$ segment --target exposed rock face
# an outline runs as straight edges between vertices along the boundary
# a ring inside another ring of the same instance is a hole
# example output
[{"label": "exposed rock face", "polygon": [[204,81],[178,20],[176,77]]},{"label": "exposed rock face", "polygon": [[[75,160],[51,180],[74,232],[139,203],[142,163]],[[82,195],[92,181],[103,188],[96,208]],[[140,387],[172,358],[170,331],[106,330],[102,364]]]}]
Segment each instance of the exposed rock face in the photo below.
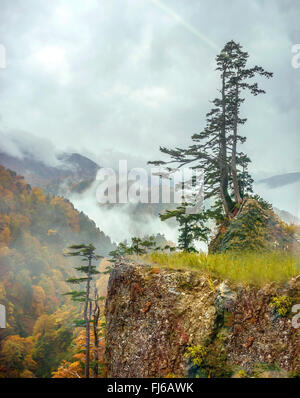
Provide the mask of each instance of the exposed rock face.
[{"label": "exposed rock face", "polygon": [[299,303],[300,279],[296,286],[293,279],[290,284],[280,289],[273,286],[268,285],[260,289],[241,289],[239,293],[239,297],[233,310],[230,331],[226,345],[228,354],[230,361],[241,366],[248,371],[254,369],[256,365],[265,363],[274,364],[287,371],[296,370],[300,371],[300,329],[293,328],[291,317],[280,317],[269,305],[271,297],[282,296],[291,296],[295,301]]},{"label": "exposed rock face", "polygon": [[115,266],[110,276],[106,306],[106,355],[109,377],[162,377],[170,375],[183,376],[192,375],[194,370],[185,354],[188,347],[200,345],[207,348],[206,367],[204,374],[213,377],[231,377],[237,369],[243,369],[250,375],[257,370],[257,366],[263,363],[277,365],[284,374],[299,369],[300,343],[299,330],[292,326],[291,316],[283,317],[276,315],[270,305],[271,297],[279,295],[287,295],[299,301],[300,280],[295,280],[284,287],[268,286],[261,289],[255,288],[231,287],[226,283],[210,279],[196,272],[175,270],[167,270],[133,263],[123,260]]},{"label": "exposed rock face", "polygon": [[113,377],[149,377],[166,375],[170,373],[179,374],[185,374],[185,364],[184,355],[186,346],[204,342],[211,336],[216,320],[217,312],[213,303],[214,295],[206,278],[197,276],[190,272],[166,272],[155,268],[125,264],[121,264],[114,269],[111,275],[109,283],[106,310],[107,333],[106,338],[109,369],[109,375]]}]

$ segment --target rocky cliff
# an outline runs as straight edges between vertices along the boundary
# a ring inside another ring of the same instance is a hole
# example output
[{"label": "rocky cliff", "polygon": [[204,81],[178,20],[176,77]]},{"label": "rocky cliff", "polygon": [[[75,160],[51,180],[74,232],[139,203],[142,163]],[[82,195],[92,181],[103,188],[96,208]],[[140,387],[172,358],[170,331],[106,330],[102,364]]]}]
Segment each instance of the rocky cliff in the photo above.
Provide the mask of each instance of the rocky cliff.
[{"label": "rocky cliff", "polygon": [[164,269],[123,259],[116,263],[110,275],[106,305],[106,357],[109,377],[181,377],[189,376],[212,377],[273,377],[290,376],[299,372],[300,342],[300,328],[293,327],[290,309],[293,303],[300,303],[300,277],[296,277],[283,286],[273,284],[262,287],[231,286],[229,282],[212,279],[198,272],[190,271]]}]

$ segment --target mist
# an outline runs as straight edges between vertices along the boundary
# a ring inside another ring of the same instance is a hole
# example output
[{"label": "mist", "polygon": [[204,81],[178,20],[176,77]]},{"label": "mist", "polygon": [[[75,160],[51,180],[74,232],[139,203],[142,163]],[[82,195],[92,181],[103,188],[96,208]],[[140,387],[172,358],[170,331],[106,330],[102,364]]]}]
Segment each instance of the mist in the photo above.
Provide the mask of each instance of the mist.
[{"label": "mist", "polygon": [[284,210],[289,212],[293,215],[299,218],[300,216],[300,203],[299,199],[300,195],[300,182],[295,182],[295,183],[274,188],[270,188],[265,184],[254,184],[254,192],[269,202],[275,207],[279,208],[280,210]]},{"label": "mist", "polygon": [[15,157],[19,159],[23,159],[29,157],[42,162],[48,166],[56,167],[62,165],[62,162],[58,159],[59,151],[51,141],[45,138],[37,136],[28,132],[20,130],[9,130],[7,131],[0,131],[0,153],[3,152],[11,156]]},{"label": "mist", "polygon": [[82,194],[71,194],[68,199],[72,202],[76,209],[85,213],[92,219],[94,220],[98,228],[111,238],[114,242],[118,243],[125,240],[130,240],[131,237],[136,236],[142,237],[160,233],[164,235],[167,240],[177,243],[178,230],[176,226],[171,226],[166,222],[160,221],[159,217],[148,215],[144,215],[142,220],[133,217],[134,211],[134,207],[138,205],[133,203],[123,204],[118,204],[111,206],[99,204],[96,197],[96,191],[100,182],[95,180],[91,187]]}]

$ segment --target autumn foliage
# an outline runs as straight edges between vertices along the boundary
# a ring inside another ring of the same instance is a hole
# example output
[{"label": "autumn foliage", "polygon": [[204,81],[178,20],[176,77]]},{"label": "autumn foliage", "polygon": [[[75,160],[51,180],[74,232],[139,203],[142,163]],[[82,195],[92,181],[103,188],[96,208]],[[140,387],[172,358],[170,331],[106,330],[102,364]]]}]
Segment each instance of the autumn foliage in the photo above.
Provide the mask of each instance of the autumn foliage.
[{"label": "autumn foliage", "polygon": [[5,306],[7,315],[7,329],[0,329],[0,377],[50,377],[61,365],[63,360],[73,362],[73,340],[81,330],[74,327],[74,319],[81,310],[80,306],[76,306],[71,302],[70,297],[62,295],[71,289],[66,280],[74,275],[71,262],[63,256],[63,249],[74,242],[93,242],[99,252],[105,254],[114,248],[109,238],[104,235],[86,215],[79,213],[69,201],[61,197],[54,197],[45,193],[39,188],[33,188],[15,173],[0,166],[0,303]]}]

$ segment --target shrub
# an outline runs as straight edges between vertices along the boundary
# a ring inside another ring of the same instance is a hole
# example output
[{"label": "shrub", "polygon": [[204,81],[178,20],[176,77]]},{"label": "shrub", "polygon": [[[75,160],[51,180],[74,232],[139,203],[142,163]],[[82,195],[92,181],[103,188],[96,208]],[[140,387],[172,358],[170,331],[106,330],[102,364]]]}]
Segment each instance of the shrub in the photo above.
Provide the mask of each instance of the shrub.
[{"label": "shrub", "polygon": [[290,311],[292,304],[292,300],[287,296],[276,296],[278,297],[273,297],[271,301],[270,306],[276,310],[277,314],[283,317],[285,317]]},{"label": "shrub", "polygon": [[239,370],[236,374],[236,377],[239,378],[247,378],[248,376],[245,370],[241,369],[243,370]]},{"label": "shrub", "polygon": [[197,346],[188,347],[185,356],[190,358],[193,364],[199,367],[202,365],[207,355],[207,348],[204,347],[200,345],[195,345]]}]

